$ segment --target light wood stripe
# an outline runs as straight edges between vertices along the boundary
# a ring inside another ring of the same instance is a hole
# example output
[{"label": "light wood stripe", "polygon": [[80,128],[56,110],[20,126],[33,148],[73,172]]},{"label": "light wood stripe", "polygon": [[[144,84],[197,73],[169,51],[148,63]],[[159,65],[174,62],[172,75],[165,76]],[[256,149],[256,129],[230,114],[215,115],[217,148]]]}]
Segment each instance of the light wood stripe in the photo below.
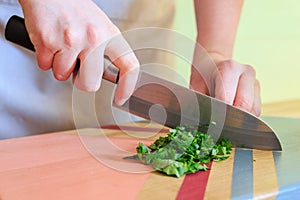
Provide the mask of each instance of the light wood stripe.
[{"label": "light wood stripe", "polygon": [[253,150],[253,194],[255,199],[276,199],[276,196],[278,192],[278,183],[275,166],[274,162],[273,153],[272,151]]},{"label": "light wood stripe", "polygon": [[149,176],[147,180],[142,188],[138,194],[136,199],[139,200],[143,200],[147,199],[147,200],[168,199],[176,199],[177,194],[181,186],[185,176],[178,178],[167,176],[163,174],[156,172],[152,172]]},{"label": "light wood stripe", "polygon": [[204,198],[208,200],[215,199],[230,199],[231,197],[231,191],[232,177],[234,161],[234,154],[235,150],[233,148],[232,152],[227,160],[220,162],[213,162],[212,165],[210,174]]}]

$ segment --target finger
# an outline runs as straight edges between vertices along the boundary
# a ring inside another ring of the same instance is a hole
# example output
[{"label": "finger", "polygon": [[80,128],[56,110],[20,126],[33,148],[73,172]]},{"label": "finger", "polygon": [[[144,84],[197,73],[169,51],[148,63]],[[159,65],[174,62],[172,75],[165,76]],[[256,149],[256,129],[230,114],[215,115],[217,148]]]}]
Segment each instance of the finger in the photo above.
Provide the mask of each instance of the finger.
[{"label": "finger", "polygon": [[104,54],[103,53],[100,48],[96,48],[88,53],[87,55],[83,53],[79,55],[79,57],[81,64],[78,72],[75,70],[76,73],[74,75],[75,79],[74,84],[78,89],[83,90],[89,92],[93,92],[97,91],[100,87],[103,73],[103,56],[100,56]]},{"label": "finger", "polygon": [[259,116],[261,115],[261,102],[260,89],[260,85],[258,80],[256,80],[254,86],[254,98],[253,105],[251,111],[254,115]]},{"label": "finger", "polygon": [[135,87],[138,77],[140,65],[136,57],[131,48],[125,39],[124,39],[121,34],[115,36],[107,46],[105,50],[105,54],[110,58],[114,65],[119,68],[119,80],[115,95],[115,102],[117,105],[121,105],[125,103],[134,91]]},{"label": "finger", "polygon": [[53,63],[54,55],[52,51],[51,53],[51,51],[47,49],[42,47],[40,48],[38,48],[40,47],[36,48],[36,56],[39,68],[43,70],[48,70],[52,67]]},{"label": "finger", "polygon": [[241,76],[240,75],[239,84],[237,90],[236,96],[233,105],[249,112],[251,111],[253,106],[255,95],[254,89],[255,81],[255,72],[253,68],[249,66],[246,66],[245,70]]},{"label": "finger", "polygon": [[190,88],[201,93],[209,95],[209,93],[207,85],[201,74],[194,67],[192,67],[191,71],[190,84]]},{"label": "finger", "polygon": [[120,70],[119,74],[120,76],[118,85],[116,89],[115,98],[115,102],[117,105],[121,105],[125,103],[127,101],[134,91],[137,82],[139,71],[139,63],[134,53],[129,53],[113,61],[113,62]]},{"label": "finger", "polygon": [[86,30],[87,42],[84,49],[81,52],[78,57],[81,63],[80,67],[74,70],[73,78],[73,82],[78,89],[90,92],[96,92],[100,87],[103,74],[103,66],[104,52],[105,46],[108,42],[111,37],[119,32],[116,26],[109,22],[109,27],[106,26],[107,30],[102,32],[98,30],[101,28],[96,28],[96,26],[88,26],[88,29]]},{"label": "finger", "polygon": [[196,46],[194,54],[192,67],[191,71],[190,82],[191,88],[202,93],[209,95],[214,96],[214,89],[215,89],[213,77],[212,75],[214,71],[215,71],[217,67],[215,63],[207,54],[205,51],[204,53],[202,48],[196,48],[199,46]]},{"label": "finger", "polygon": [[53,73],[56,79],[59,80],[63,81],[68,79],[73,71],[75,67],[76,61],[78,54],[78,52],[74,51],[68,51],[60,50],[54,55],[53,64]]},{"label": "finger", "polygon": [[218,70],[214,73],[215,81],[215,98],[216,98],[227,103],[228,104],[232,105],[234,102],[238,86],[239,81],[242,71],[243,66],[233,61],[228,60],[230,61],[225,61],[219,64],[218,65]]}]

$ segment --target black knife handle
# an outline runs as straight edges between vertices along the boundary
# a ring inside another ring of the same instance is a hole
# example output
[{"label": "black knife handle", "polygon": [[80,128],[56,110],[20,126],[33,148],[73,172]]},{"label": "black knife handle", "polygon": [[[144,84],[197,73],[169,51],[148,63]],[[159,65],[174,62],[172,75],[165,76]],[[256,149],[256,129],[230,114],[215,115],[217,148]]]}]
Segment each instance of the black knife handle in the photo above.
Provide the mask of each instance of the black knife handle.
[{"label": "black knife handle", "polygon": [[[10,17],[6,25],[5,32],[5,38],[9,41],[19,45],[25,48],[30,50],[35,51],[34,45],[33,45],[27,32],[24,19],[18,16],[14,15],[14,16]],[[108,57],[104,56],[104,65],[106,68],[103,74],[104,79],[113,83],[118,83],[119,77],[119,69],[110,61]],[[80,62],[78,61],[77,60],[76,66],[78,66]]]}]

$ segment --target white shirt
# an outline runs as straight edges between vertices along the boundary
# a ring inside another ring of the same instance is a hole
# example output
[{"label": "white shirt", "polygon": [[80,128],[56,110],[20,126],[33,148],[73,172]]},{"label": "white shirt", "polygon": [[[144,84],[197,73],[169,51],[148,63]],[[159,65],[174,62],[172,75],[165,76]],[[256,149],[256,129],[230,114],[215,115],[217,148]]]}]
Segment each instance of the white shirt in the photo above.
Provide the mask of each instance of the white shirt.
[{"label": "white shirt", "polygon": [[[19,46],[12,44],[4,39],[4,28],[10,16],[15,15],[23,16],[21,8],[16,0],[0,0],[0,31],[1,35],[0,40],[0,139],[57,131],[66,130],[75,128],[73,116],[72,103],[72,96],[73,86],[70,80],[63,82],[57,81],[53,76],[51,71],[43,71],[38,68],[35,59],[35,54]],[[174,14],[174,4],[173,0],[106,0],[99,0],[95,2],[122,31],[139,27],[154,26],[158,27],[171,28]],[[114,85],[104,81],[97,95],[97,100],[102,102],[97,104],[97,116],[100,125],[113,124],[117,121],[122,122],[130,121],[127,114],[114,108],[114,116],[111,110],[111,98],[106,98],[111,96]],[[82,115],[88,120],[90,116],[84,116],[84,109]],[[155,57],[150,55],[149,58]]]}]

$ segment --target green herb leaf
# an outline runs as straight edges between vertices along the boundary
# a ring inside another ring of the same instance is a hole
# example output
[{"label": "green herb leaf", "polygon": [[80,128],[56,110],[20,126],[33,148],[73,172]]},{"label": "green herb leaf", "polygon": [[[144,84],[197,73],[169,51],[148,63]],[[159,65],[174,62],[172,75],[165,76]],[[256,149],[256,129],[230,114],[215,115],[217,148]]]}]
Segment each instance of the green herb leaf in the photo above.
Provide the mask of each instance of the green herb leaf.
[{"label": "green herb leaf", "polygon": [[171,129],[169,134],[165,137],[161,137],[159,138],[147,147],[143,143],[139,143],[136,149],[137,153],[136,155],[126,157],[123,159],[135,159],[140,161],[145,164],[151,164],[154,169],[171,176],[179,177],[186,174],[194,173],[198,171],[204,171],[209,168],[205,165],[210,163],[211,160],[222,161],[227,159],[232,149],[232,144],[226,139],[222,138],[219,142],[215,143],[210,135],[205,134],[203,131],[208,129],[208,125],[203,125],[197,129],[190,127],[176,127],[175,129]]}]

